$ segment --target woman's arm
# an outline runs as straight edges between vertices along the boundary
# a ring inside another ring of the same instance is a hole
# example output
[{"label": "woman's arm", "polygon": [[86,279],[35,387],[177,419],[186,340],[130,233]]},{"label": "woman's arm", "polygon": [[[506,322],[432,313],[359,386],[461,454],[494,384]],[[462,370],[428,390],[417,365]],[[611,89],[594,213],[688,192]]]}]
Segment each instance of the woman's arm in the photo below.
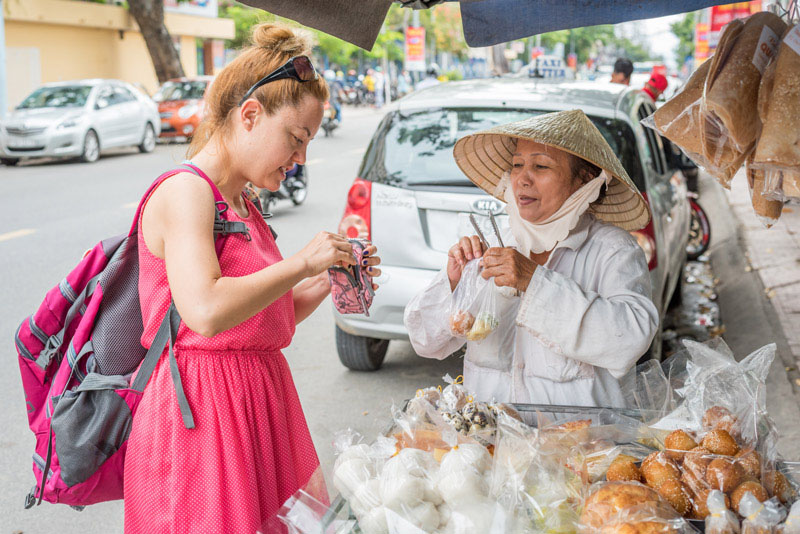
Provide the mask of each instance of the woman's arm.
[{"label": "woman's arm", "polygon": [[598,292],[584,290],[578,283],[564,275],[540,266],[536,268],[521,304],[516,322],[529,331],[551,350],[561,355],[609,370],[618,379],[646,352],[658,328],[659,318],[657,309],[651,298],[651,283],[646,261],[642,250],[634,244],[623,244],[600,256],[590,268],[597,269],[599,281]]},{"label": "woman's arm", "polygon": [[222,277],[214,246],[213,232],[214,210],[214,198],[210,188],[204,180],[190,174],[179,174],[165,181],[155,192],[148,203],[143,218],[143,230],[146,235],[153,233],[147,241],[154,254],[162,253],[172,296],[183,320],[190,329],[208,337],[236,326],[262,310],[307,277],[315,276],[334,264],[352,265],[354,260],[350,243],[340,236],[324,232],[320,233],[296,255],[249,275],[240,277]]},{"label": "woman's arm", "polygon": [[466,340],[452,336],[448,323],[451,292],[447,269],[439,272],[428,286],[413,298],[406,307],[404,314],[404,322],[414,349],[418,355],[426,358],[443,359],[456,351],[464,345]]}]

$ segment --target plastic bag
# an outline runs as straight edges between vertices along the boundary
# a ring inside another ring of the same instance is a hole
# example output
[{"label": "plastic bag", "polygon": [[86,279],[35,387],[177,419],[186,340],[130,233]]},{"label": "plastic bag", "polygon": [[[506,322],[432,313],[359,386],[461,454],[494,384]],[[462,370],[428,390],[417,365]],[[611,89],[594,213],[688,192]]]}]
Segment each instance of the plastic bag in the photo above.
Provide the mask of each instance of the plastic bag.
[{"label": "plastic bag", "polygon": [[627,532],[638,532],[640,528],[664,532],[677,532],[689,528],[686,522],[653,489],[635,482],[604,482],[593,486],[585,500],[579,523],[579,531],[586,534],[600,533],[607,534]]},{"label": "plastic bag", "polygon": [[796,170],[782,170],[778,167],[761,165],[761,169],[763,173],[763,197],[768,200],[784,202],[791,199],[800,200],[800,169]]},{"label": "plastic bag", "polygon": [[481,259],[475,259],[467,263],[462,272],[461,278],[453,294],[449,318],[450,331],[454,336],[464,338],[470,341],[481,341],[487,338],[498,326],[497,304],[498,292],[493,280],[486,280],[480,275],[481,267]]},{"label": "plastic bag", "polygon": [[777,534],[800,534],[800,501],[796,501],[792,506],[784,523],[780,525],[776,530]]},{"label": "plastic bag", "polygon": [[[748,181],[748,187],[754,212],[762,224],[768,229],[777,222],[781,215],[785,203],[781,200],[777,200],[766,197],[767,188],[764,169],[757,169],[752,167],[752,156],[747,159],[746,174]],[[772,196],[776,196],[776,190],[772,189]],[[782,185],[779,191],[782,196]]]},{"label": "plastic bag", "polygon": [[713,490],[708,494],[707,501],[707,506],[709,513],[705,520],[705,534],[740,534],[740,524],[737,516],[727,508],[725,501],[725,496],[721,491]]},{"label": "plastic bag", "polygon": [[743,534],[772,534],[777,526],[786,516],[786,511],[776,499],[771,499],[762,503],[751,494],[746,494],[742,500],[740,507],[740,515],[744,515],[741,532]]}]

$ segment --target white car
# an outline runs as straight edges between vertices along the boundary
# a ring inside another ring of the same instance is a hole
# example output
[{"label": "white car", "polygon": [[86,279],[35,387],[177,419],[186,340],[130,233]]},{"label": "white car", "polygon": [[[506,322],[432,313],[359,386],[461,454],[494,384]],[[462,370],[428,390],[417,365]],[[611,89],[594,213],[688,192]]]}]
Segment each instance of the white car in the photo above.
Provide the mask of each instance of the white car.
[{"label": "white car", "polygon": [[129,146],[138,147],[141,152],[150,152],[154,149],[161,127],[157,105],[146,95],[129,83],[116,80],[92,79],[47,84],[37,89],[22,101],[0,126],[0,163],[11,166],[15,165],[22,159],[42,157],[78,157],[85,162],[95,162],[104,149]]}]

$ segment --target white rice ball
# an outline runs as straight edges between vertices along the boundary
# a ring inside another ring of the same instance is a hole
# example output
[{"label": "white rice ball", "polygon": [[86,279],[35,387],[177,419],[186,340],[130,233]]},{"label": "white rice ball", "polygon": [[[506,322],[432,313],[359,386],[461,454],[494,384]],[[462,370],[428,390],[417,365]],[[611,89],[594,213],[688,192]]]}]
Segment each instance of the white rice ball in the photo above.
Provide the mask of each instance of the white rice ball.
[{"label": "white rice ball", "polygon": [[364,534],[389,534],[389,530],[386,515],[386,509],[381,506],[373,509],[363,516],[358,518],[358,523],[360,528]]},{"label": "white rice ball", "polygon": [[355,459],[356,458],[366,460],[370,460],[369,454],[370,450],[369,446],[365,444],[358,444],[347,448],[337,457],[334,466],[335,471],[341,464],[351,459]]},{"label": "white rice ball", "polygon": [[378,479],[371,479],[357,488],[352,497],[348,501],[355,514],[360,517],[367,514],[371,510],[381,505],[380,490],[380,485]]},{"label": "white rice ball", "polygon": [[469,469],[476,469],[481,475],[491,467],[492,459],[486,448],[478,444],[462,444],[448,452],[443,456],[441,464],[440,471],[446,473],[463,471]]},{"label": "white rice ball", "polygon": [[486,495],[488,491],[488,487],[484,477],[473,470],[458,472],[453,472],[441,475],[437,481],[436,488],[445,502],[452,506],[456,506],[464,501],[481,497]]},{"label": "white rice ball", "polygon": [[396,509],[402,506],[412,506],[424,501],[427,485],[424,479],[406,474],[396,477],[391,477],[381,476],[380,481],[380,495],[384,505],[392,509]]},{"label": "white rice ball", "polygon": [[352,458],[341,463],[336,469],[334,473],[334,487],[347,499],[351,498],[357,489],[363,484],[375,476],[374,464],[371,461],[360,458]]}]

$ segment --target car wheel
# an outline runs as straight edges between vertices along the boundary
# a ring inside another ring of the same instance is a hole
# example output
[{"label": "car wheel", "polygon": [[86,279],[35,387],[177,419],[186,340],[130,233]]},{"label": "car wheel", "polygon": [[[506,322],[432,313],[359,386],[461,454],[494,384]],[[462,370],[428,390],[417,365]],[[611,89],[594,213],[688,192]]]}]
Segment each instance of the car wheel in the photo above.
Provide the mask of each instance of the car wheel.
[{"label": "car wheel", "polygon": [[15,166],[19,163],[19,159],[15,158],[0,158],[0,164],[7,166]]},{"label": "car wheel", "polygon": [[686,249],[687,256],[689,260],[694,261],[707,251],[710,243],[711,230],[708,218],[703,208],[694,200],[690,198],[690,216],[689,238],[687,242]]},{"label": "car wheel", "polygon": [[384,340],[353,335],[346,332],[337,325],[335,333],[337,350],[341,363],[346,367],[352,370],[361,371],[374,371],[379,369],[383,362],[388,349],[389,340]]},{"label": "car wheel", "polygon": [[153,151],[155,147],[156,143],[156,139],[154,130],[153,126],[149,123],[147,123],[145,129],[143,138],[141,143],[138,147],[139,151],[143,153],[149,153]]},{"label": "car wheel", "polygon": [[98,136],[94,130],[89,130],[85,136],[83,148],[83,152],[80,158],[82,162],[91,163],[95,162],[99,159],[100,151],[100,146]]}]

